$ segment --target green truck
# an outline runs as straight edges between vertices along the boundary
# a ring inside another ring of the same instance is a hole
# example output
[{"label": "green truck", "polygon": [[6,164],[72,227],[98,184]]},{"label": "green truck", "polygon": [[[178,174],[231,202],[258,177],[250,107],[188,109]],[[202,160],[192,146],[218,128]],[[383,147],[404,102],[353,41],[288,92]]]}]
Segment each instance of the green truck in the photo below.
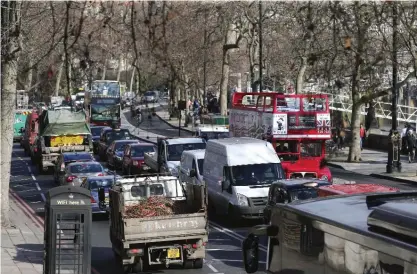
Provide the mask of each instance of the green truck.
[{"label": "green truck", "polygon": [[22,140],[23,134],[25,127],[26,120],[28,116],[31,112],[30,110],[16,110],[15,113],[15,117],[13,129],[14,130],[13,141],[15,142],[19,142]]},{"label": "green truck", "polygon": [[47,171],[49,167],[54,167],[59,156],[63,152],[93,152],[93,146],[90,126],[86,121],[85,112],[75,112],[65,109],[61,109],[59,110],[44,110],[39,119],[39,133],[37,137],[36,144],[35,164],[39,166],[39,172],[43,172]]}]

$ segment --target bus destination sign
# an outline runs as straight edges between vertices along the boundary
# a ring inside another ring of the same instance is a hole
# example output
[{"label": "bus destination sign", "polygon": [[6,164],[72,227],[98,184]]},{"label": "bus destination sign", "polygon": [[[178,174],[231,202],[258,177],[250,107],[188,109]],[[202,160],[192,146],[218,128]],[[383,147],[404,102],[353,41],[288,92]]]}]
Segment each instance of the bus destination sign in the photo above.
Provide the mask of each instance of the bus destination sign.
[{"label": "bus destination sign", "polygon": [[120,99],[118,98],[92,98],[91,104],[92,102],[92,104],[109,105],[115,105],[120,103]]}]

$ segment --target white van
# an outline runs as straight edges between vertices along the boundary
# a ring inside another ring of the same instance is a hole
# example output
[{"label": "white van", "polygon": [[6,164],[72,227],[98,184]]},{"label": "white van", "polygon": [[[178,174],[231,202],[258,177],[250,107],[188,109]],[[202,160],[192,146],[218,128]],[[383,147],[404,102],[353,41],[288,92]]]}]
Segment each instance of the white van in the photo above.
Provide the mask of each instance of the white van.
[{"label": "white van", "polygon": [[285,177],[280,161],[271,143],[257,139],[246,137],[209,140],[206,146],[203,175],[208,188],[209,200],[209,207],[218,214],[225,214],[230,215],[230,220],[237,220],[241,218],[248,219],[257,219],[262,218],[264,209],[267,202],[269,187],[272,183]]},{"label": "white van", "polygon": [[185,151],[182,153],[180,165],[180,170],[179,177],[181,182],[185,182],[197,184],[203,184],[203,168],[205,152],[203,148],[199,150],[193,150]]}]

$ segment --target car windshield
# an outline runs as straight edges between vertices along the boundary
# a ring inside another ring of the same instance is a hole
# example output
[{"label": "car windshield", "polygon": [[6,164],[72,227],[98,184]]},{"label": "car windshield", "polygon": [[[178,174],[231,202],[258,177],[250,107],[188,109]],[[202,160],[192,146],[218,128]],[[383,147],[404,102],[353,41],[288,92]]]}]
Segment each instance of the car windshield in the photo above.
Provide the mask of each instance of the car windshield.
[{"label": "car windshield", "polygon": [[203,174],[204,159],[198,159],[197,161],[199,174]]},{"label": "car windshield", "polygon": [[101,187],[108,188],[112,187],[113,183],[113,180],[111,179],[95,179],[90,181],[89,180],[89,185],[91,190],[96,190]]},{"label": "car windshield", "polygon": [[134,157],[144,157],[144,153],[150,152],[154,152],[155,150],[153,146],[135,146],[131,148],[131,156]]},{"label": "car windshield", "polygon": [[70,171],[72,174],[81,173],[96,173],[101,172],[103,171],[103,167],[99,164],[95,163],[82,163],[84,164],[80,164],[74,165],[70,167]]},{"label": "car windshield", "polygon": [[269,184],[275,181],[283,178],[283,172],[281,164],[277,163],[267,163],[263,164],[259,164],[247,165],[235,166],[231,167],[231,179],[233,185],[240,186],[244,186],[260,184]]},{"label": "car windshield", "polygon": [[183,151],[193,150],[204,149],[206,148],[206,143],[193,143],[191,144],[176,144],[168,145],[168,151],[167,160],[170,161],[180,161],[181,157]]},{"label": "car windshield", "polygon": [[101,132],[102,128],[100,127],[93,127],[92,129],[91,127],[91,132],[93,136],[99,136]]},{"label": "car windshield", "polygon": [[126,146],[127,145],[131,143],[135,143],[137,141],[134,141],[130,142],[116,142],[115,145],[115,151],[123,151]]},{"label": "car windshield", "polygon": [[120,107],[117,105],[112,106],[96,105],[91,105],[91,119],[95,121],[108,120],[118,120],[120,117]]},{"label": "car windshield", "polygon": [[130,132],[127,130],[120,130],[116,131],[111,131],[107,133],[106,132],[107,143],[109,144],[113,141],[118,140],[122,140],[131,139]]},{"label": "car windshield", "polygon": [[318,193],[316,188],[306,187],[301,188],[293,189],[289,190],[289,194],[291,201],[311,199],[316,198],[318,197]]},{"label": "car windshield", "polygon": [[213,139],[218,139],[229,138],[229,132],[201,132],[200,135],[202,137],[206,139],[206,140]]},{"label": "car windshield", "polygon": [[155,96],[155,92],[151,91],[149,91],[145,93],[144,96]]}]

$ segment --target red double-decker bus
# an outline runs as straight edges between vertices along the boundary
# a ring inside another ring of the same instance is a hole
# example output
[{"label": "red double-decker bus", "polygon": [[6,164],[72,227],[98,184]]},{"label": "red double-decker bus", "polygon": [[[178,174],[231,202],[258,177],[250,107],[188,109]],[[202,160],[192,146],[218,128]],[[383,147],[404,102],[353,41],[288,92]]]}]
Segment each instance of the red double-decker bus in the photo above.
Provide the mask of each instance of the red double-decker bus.
[{"label": "red double-decker bus", "polygon": [[288,95],[280,93],[234,93],[232,101],[232,108],[229,113],[229,132],[232,137],[240,137],[244,136],[267,140],[273,144],[281,160],[288,179],[295,178],[317,178],[332,181],[331,172],[325,164],[325,142],[331,138],[331,124],[328,97],[324,95]]}]

